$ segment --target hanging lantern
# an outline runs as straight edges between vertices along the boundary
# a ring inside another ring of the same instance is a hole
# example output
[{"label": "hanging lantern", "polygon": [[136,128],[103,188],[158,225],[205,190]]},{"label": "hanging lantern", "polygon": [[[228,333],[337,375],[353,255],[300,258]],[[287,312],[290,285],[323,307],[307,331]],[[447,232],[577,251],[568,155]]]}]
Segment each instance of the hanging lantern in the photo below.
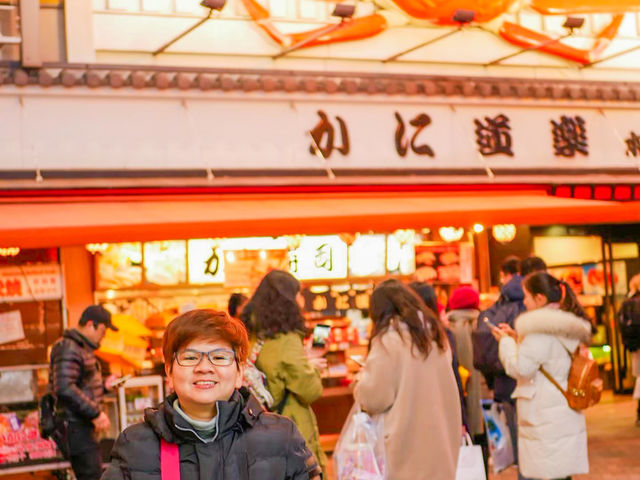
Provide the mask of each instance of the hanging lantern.
[{"label": "hanging lantern", "polygon": [[19,254],[21,250],[20,247],[0,247],[0,256],[5,257],[13,257]]},{"label": "hanging lantern", "polygon": [[441,227],[439,230],[439,234],[441,238],[447,242],[454,242],[459,241],[462,237],[464,233],[464,228],[460,227],[455,227],[449,226],[447,227]]},{"label": "hanging lantern", "polygon": [[415,242],[415,231],[412,229],[397,229],[393,234],[396,239],[401,246]]},{"label": "hanging lantern", "polygon": [[350,233],[342,233],[338,235],[341,240],[348,246],[351,246],[359,235],[359,233],[354,234]]},{"label": "hanging lantern", "polygon": [[91,254],[102,253],[106,251],[109,245],[108,243],[92,243],[85,245],[85,247]]},{"label": "hanging lantern", "polygon": [[492,226],[492,234],[495,240],[501,243],[505,244],[511,242],[515,238],[516,234],[516,226],[513,224],[501,224]]}]

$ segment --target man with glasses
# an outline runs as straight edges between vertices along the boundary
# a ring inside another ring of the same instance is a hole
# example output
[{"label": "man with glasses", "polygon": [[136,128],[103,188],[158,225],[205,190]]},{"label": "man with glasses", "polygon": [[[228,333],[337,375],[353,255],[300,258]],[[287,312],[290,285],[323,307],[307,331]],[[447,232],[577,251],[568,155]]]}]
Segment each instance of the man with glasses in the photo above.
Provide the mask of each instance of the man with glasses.
[{"label": "man with glasses", "polygon": [[197,478],[204,480],[222,478],[245,479],[296,480],[321,479],[320,468],[294,423],[281,416],[265,412],[261,405],[242,385],[243,372],[248,352],[248,336],[243,324],[224,313],[211,310],[194,310],[179,316],[169,324],[163,338],[163,349],[166,373],[174,393],[168,396],[158,409],[145,411],[145,422],[128,427],[119,437],[112,453],[112,460],[102,480],[122,480],[140,475],[152,477],[160,470],[160,440],[178,445],[181,479]]}]

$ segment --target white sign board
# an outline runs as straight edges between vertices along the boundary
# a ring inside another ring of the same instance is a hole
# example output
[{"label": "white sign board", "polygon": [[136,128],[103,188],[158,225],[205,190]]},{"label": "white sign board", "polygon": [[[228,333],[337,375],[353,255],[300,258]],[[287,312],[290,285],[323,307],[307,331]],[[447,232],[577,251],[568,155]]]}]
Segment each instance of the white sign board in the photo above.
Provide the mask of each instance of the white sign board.
[{"label": "white sign board", "polygon": [[5,267],[0,268],[0,302],[15,302],[41,300],[54,300],[62,298],[62,280],[60,266],[57,264],[38,264],[34,265],[29,265]]},{"label": "white sign board", "polygon": [[290,253],[289,257],[290,261],[289,267],[292,274],[300,280],[329,279],[338,279],[347,277],[347,245],[336,235],[329,235],[327,236],[306,236],[302,238],[299,248]]},{"label": "white sign board", "polygon": [[11,343],[25,338],[21,315],[20,311],[17,310],[11,311],[0,314],[0,344]]},{"label": "white sign board", "polygon": [[[640,162],[640,112],[636,109],[613,108],[604,110],[569,105],[545,108],[525,106],[496,106],[428,105],[414,97],[376,103],[361,101],[267,99],[263,96],[240,99],[229,95],[216,98],[203,94],[202,98],[98,97],[25,97],[21,105],[8,97],[0,99],[0,120],[10,128],[0,130],[0,170],[54,169],[59,170],[204,169],[241,171],[246,169],[323,171],[327,168],[357,170],[376,169],[401,174],[408,170],[430,172],[506,169],[512,174],[543,171],[637,168]],[[50,122],[65,111],[65,122]]]}]

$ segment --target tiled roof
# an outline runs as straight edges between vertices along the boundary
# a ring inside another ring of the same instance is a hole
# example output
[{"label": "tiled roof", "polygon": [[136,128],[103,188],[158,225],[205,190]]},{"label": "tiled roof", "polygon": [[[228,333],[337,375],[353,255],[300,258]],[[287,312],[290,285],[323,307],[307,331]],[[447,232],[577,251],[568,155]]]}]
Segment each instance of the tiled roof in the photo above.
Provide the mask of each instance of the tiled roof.
[{"label": "tiled roof", "polygon": [[608,82],[481,77],[374,74],[330,72],[260,70],[192,69],[187,68],[119,65],[48,64],[39,69],[25,69],[15,66],[0,66],[0,84],[21,86],[36,85],[47,87],[58,85],[66,87],[85,86],[91,88],[144,88],[185,90],[258,91],[266,92],[386,95],[531,99],[621,101],[640,102],[640,82]]}]

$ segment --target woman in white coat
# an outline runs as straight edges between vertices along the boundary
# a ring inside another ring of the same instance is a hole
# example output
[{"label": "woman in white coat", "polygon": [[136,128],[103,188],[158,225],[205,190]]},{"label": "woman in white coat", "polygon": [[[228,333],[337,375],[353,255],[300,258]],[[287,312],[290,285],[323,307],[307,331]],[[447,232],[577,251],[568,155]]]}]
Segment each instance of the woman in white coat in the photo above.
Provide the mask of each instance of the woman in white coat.
[{"label": "woman in white coat", "polygon": [[588,473],[587,439],[585,418],[581,412],[571,409],[562,393],[539,371],[542,366],[566,390],[571,361],[570,352],[574,352],[580,343],[589,344],[591,333],[591,325],[573,292],[567,284],[544,272],[528,275],[523,281],[524,303],[528,311],[516,318],[515,331],[505,324],[492,331],[499,341],[499,356],[507,374],[518,380],[517,387],[511,396],[517,400],[518,430],[518,454],[522,475],[531,479],[571,479],[570,475]]},{"label": "woman in white coat", "polygon": [[384,419],[384,441],[388,478],[394,480],[454,480],[461,437],[461,410],[457,386],[451,366],[452,354],[446,335],[440,321],[409,288],[396,279],[389,279],[379,284],[371,295],[370,310],[373,326],[369,353],[354,391],[355,401],[366,411],[372,414],[382,414]]}]

